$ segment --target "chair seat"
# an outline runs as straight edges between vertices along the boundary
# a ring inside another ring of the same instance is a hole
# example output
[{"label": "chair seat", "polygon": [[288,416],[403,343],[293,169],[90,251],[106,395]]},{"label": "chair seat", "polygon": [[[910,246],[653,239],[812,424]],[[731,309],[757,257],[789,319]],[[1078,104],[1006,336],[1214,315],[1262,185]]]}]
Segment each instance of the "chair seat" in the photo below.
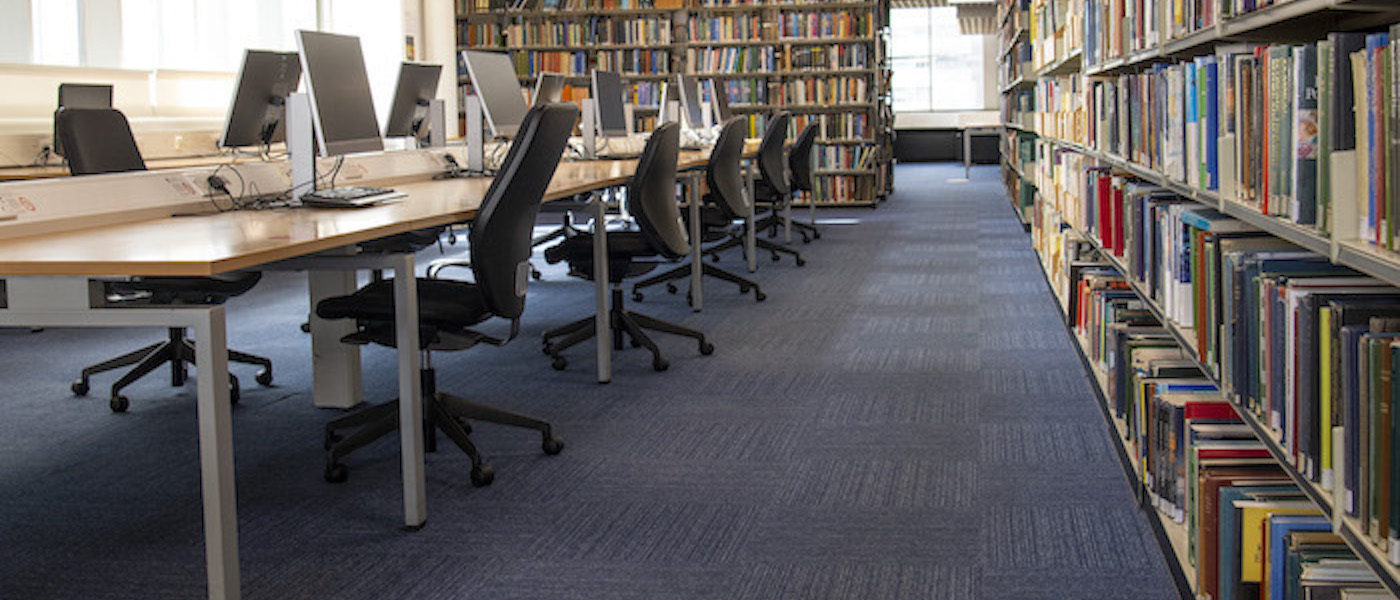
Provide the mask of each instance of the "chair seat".
[{"label": "chair seat", "polygon": [[[616,282],[651,271],[657,266],[655,262],[637,262],[637,258],[656,256],[656,252],[641,232],[634,231],[608,232],[607,241],[609,260],[609,281]],[[552,264],[567,260],[570,266],[570,274],[589,280],[593,280],[593,243],[592,234],[587,233],[579,235],[570,236],[558,244],[545,250],[546,261]]]},{"label": "chair seat", "polygon": [[[491,314],[476,284],[463,281],[417,278],[420,327],[426,331],[455,331],[485,321]],[[386,279],[368,284],[350,295],[329,298],[318,303],[315,314],[324,319],[350,318],[363,323],[393,324],[395,320],[393,279]]]},{"label": "chair seat", "polygon": [[136,298],[145,303],[154,304],[185,304],[216,305],[224,303],[228,298],[244,293],[253,287],[261,278],[261,272],[236,272],[205,277],[140,277],[106,283],[105,288],[108,294],[121,299]]}]

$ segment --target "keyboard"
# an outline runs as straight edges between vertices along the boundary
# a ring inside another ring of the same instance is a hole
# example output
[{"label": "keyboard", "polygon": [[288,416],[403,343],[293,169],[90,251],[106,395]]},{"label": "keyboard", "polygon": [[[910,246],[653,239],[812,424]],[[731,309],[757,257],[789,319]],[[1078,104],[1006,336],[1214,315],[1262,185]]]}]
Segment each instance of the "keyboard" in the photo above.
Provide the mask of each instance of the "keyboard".
[{"label": "keyboard", "polygon": [[320,207],[339,207],[346,208],[367,207],[388,200],[403,197],[403,193],[391,189],[366,186],[344,186],[313,191],[302,196],[301,201],[304,205]]},{"label": "keyboard", "polygon": [[599,149],[596,155],[600,158],[612,159],[639,158],[644,149],[647,141],[644,137],[616,137],[608,138],[598,144]]}]

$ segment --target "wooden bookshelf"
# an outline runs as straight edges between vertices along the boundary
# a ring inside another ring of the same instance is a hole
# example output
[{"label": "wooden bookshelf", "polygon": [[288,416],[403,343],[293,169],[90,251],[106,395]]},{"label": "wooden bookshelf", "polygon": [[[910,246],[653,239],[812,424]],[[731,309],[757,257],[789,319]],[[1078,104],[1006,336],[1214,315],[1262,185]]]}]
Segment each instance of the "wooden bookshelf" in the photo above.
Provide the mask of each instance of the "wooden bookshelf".
[{"label": "wooden bookshelf", "polygon": [[[733,111],[749,119],[749,133],[761,133],[767,115],[782,109],[795,115],[792,137],[811,118],[819,121],[818,156],[845,161],[871,150],[874,164],[859,167],[851,163],[819,163],[823,190],[814,198],[800,201],[826,206],[875,204],[892,190],[891,151],[893,126],[887,57],[889,1],[777,1],[720,3],[692,0],[658,7],[656,2],[627,2],[616,0],[564,0],[559,7],[524,10],[487,0],[458,2],[459,49],[486,48],[512,52],[523,83],[532,83],[534,66],[518,55],[536,56],[535,62],[567,63],[570,80],[583,82],[589,68],[610,68],[604,60],[610,52],[667,52],[669,60],[651,62],[648,72],[624,71],[624,79],[637,85],[654,85],[680,72],[724,85]],[[637,27],[622,32],[632,37],[618,40],[614,29],[607,40],[598,41],[599,22],[666,22],[659,39],[651,35],[636,36]],[[736,58],[741,52],[745,67],[739,69],[716,68]],[[645,119],[654,119],[655,108],[636,111]],[[650,97],[652,93],[636,90],[637,97]],[[544,57],[537,53],[561,53]]]}]

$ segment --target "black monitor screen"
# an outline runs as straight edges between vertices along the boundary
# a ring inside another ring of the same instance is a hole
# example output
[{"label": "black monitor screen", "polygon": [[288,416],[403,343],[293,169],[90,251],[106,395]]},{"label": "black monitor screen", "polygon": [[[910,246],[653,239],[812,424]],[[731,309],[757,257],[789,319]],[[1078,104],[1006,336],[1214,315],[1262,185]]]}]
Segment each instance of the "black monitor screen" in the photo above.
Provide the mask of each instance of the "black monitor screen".
[{"label": "black monitor screen", "polygon": [[728,91],[724,83],[716,79],[710,79],[710,88],[716,115],[720,123],[727,121],[734,116],[728,102]]},{"label": "black monitor screen", "polygon": [[690,129],[698,129],[704,127],[703,116],[704,107],[701,103],[696,79],[684,74],[677,74],[678,86],[680,90],[679,94],[682,106],[682,111],[685,116],[686,123]]},{"label": "black monitor screen", "polygon": [[541,73],[538,77],[531,105],[539,105],[543,103],[556,103],[561,101],[566,81],[564,75],[553,73]]},{"label": "black monitor screen", "polygon": [[297,36],[303,70],[306,75],[317,139],[323,156],[384,150],[359,38],[314,31],[298,31]]},{"label": "black monitor screen", "polygon": [[592,74],[592,92],[598,115],[598,127],[603,136],[625,136],[628,131],[624,106],[621,75],[616,72],[594,70]]},{"label": "black monitor screen", "polygon": [[58,107],[63,108],[112,108],[113,86],[104,84],[85,84],[63,83],[59,85],[58,98]]},{"label": "black monitor screen", "polygon": [[223,133],[218,145],[222,147],[240,147],[274,143],[284,140],[283,121],[287,96],[296,90],[300,79],[301,67],[297,53],[246,50]]},{"label": "black monitor screen", "polygon": [[479,98],[493,137],[510,138],[516,134],[529,108],[525,103],[522,88],[510,57],[506,53],[465,50],[460,54],[471,79],[474,94]]},{"label": "black monitor screen", "polygon": [[435,98],[441,72],[441,64],[403,63],[400,71],[393,102],[385,127],[385,137],[401,137],[418,136],[430,102]]}]

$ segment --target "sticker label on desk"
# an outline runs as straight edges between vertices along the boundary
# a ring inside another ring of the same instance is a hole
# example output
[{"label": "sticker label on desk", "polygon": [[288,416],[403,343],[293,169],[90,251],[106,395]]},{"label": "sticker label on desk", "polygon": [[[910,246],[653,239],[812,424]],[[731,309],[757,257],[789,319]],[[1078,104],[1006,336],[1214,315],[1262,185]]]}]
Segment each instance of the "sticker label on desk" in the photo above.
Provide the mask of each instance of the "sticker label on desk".
[{"label": "sticker label on desk", "polygon": [[187,176],[170,176],[164,178],[165,182],[178,194],[182,196],[193,197],[199,197],[203,195],[193,181]]},{"label": "sticker label on desk", "polygon": [[32,201],[25,196],[13,195],[0,195],[0,218],[13,218],[22,213],[31,212],[35,212],[36,208]]}]

